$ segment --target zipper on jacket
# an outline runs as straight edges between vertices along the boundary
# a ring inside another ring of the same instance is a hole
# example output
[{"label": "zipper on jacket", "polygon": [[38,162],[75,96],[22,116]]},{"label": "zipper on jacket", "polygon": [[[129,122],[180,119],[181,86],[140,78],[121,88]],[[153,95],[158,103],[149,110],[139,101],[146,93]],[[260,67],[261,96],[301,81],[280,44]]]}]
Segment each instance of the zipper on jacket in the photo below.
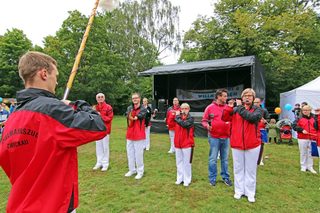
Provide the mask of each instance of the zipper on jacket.
[{"label": "zipper on jacket", "polygon": [[242,134],[243,142],[242,140],[243,144],[244,150],[246,150],[244,139],[244,118],[242,118],[243,125],[242,126]]}]

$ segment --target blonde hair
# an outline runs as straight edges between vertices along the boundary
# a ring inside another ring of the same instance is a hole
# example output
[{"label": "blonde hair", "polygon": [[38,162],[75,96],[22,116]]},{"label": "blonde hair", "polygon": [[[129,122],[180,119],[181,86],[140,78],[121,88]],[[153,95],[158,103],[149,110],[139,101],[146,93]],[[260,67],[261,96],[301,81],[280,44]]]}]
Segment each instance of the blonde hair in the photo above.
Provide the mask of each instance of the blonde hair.
[{"label": "blonde hair", "polygon": [[243,91],[241,95],[241,98],[245,95],[249,93],[252,93],[254,100],[256,96],[256,95],[255,91],[251,88],[247,88],[244,90]]},{"label": "blonde hair", "polygon": [[45,69],[50,73],[54,70],[54,66],[57,66],[57,62],[50,56],[40,52],[33,51],[29,51],[22,56],[19,61],[18,70],[19,68],[19,74],[20,78],[24,81],[24,83],[28,81],[32,81],[38,70]]},{"label": "blonde hair", "polygon": [[182,103],[180,107],[182,108],[185,107],[189,109],[190,109],[190,108],[189,104],[185,103],[183,103],[183,105]]},{"label": "blonde hair", "polygon": [[305,105],[301,108],[302,110],[306,108],[306,109],[311,111],[312,109],[313,108],[309,105]]}]

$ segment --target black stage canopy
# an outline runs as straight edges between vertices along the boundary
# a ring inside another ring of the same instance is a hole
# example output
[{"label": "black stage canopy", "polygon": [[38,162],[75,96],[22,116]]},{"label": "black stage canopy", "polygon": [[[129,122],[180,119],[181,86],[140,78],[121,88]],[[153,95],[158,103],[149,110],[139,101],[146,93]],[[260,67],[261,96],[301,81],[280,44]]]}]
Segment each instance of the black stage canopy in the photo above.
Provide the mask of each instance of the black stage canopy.
[{"label": "black stage canopy", "polygon": [[256,92],[257,97],[265,99],[265,83],[264,70],[258,59],[254,56],[243,56],[245,57],[226,58],[222,59],[201,61],[153,67],[154,68],[139,73],[139,76],[153,76],[153,97],[154,101],[153,106],[159,109],[159,119],[162,120],[167,107],[172,104],[172,99],[175,97],[179,97],[180,103],[187,102],[191,107],[191,112],[203,112],[206,106],[212,102],[214,95],[216,89],[223,88],[227,88],[229,92],[228,96],[234,98],[239,97],[243,89],[248,88],[253,88]]}]

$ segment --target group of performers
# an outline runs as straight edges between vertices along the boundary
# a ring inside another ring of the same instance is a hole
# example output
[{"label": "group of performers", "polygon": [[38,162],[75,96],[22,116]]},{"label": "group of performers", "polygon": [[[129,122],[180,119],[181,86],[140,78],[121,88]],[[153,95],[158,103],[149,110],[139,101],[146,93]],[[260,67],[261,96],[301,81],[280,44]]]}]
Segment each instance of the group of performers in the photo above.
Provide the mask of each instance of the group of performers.
[{"label": "group of performers", "polygon": [[[12,186],[7,205],[7,212],[74,212],[78,205],[78,186],[77,147],[96,140],[96,149],[97,161],[93,169],[105,172],[109,166],[109,138],[113,116],[113,111],[111,106],[105,102],[105,95],[101,93],[96,94],[97,104],[94,109],[86,101],[79,101],[59,100],[55,95],[58,74],[57,63],[53,58],[40,52],[30,51],[21,57],[19,63],[19,74],[26,88],[17,93],[18,104],[15,110],[6,121],[0,144],[0,165],[10,180]],[[255,202],[257,165],[261,146],[261,133],[265,126],[258,127],[260,122],[265,123],[263,108],[253,104],[256,97],[254,89],[248,88],[243,91],[240,99],[227,101],[227,90],[221,89],[216,92],[214,101],[205,110],[202,120],[202,126],[208,130],[208,141],[210,146],[208,168],[208,181],[213,188],[217,183],[217,164],[218,152],[221,157],[221,174],[224,185],[232,186],[228,169],[228,152],[231,145],[233,160],[234,184],[234,198],[239,199],[243,196],[247,197],[249,202]],[[190,115],[190,106],[185,103],[179,105],[179,100],[174,97],[173,106],[167,111],[166,122],[169,130],[170,140],[170,148],[169,153],[175,153],[177,170],[176,183],[188,187],[192,181],[192,171],[191,167],[194,144],[194,120]],[[140,93],[132,93],[132,103],[127,109],[127,122],[126,143],[128,162],[128,171],[124,176],[129,177],[135,175],[135,179],[140,180],[144,175],[144,167],[143,156],[144,150],[150,150],[150,119],[153,113],[146,98],[141,105]],[[301,172],[309,171],[315,173],[310,158],[309,141],[317,139],[319,150],[320,134],[319,126],[320,116],[311,114],[311,107],[307,105],[302,108],[302,116],[295,121],[294,128],[298,133],[298,139],[301,156]],[[317,115],[320,110],[316,110]]]}]

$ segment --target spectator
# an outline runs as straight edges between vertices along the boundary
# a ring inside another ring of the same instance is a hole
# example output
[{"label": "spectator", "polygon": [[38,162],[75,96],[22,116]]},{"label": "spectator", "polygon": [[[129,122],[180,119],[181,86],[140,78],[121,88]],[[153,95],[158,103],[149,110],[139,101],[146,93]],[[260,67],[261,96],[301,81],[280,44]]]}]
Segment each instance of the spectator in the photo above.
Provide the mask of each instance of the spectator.
[{"label": "spectator", "polygon": [[315,121],[314,117],[311,113],[312,108],[308,105],[304,105],[301,109],[302,115],[300,118],[298,118],[294,121],[292,126],[295,131],[297,131],[298,135],[298,140],[300,155],[300,162],[301,170],[302,172],[306,172],[307,170],[314,174],[318,173],[313,169],[313,160],[311,154],[311,142],[316,140],[316,136]]},{"label": "spectator", "polygon": [[210,146],[208,168],[208,174],[209,181],[212,186],[216,186],[217,170],[217,164],[218,154],[220,151],[221,163],[221,175],[224,182],[227,186],[232,186],[232,184],[228,170],[229,141],[230,133],[230,122],[221,120],[222,112],[226,105],[227,97],[227,89],[220,89],[216,91],[215,98],[216,100],[211,103],[205,110],[202,120],[202,126],[208,130],[208,141]]},{"label": "spectator", "polygon": [[270,122],[271,123],[267,124],[268,132],[269,142],[270,144],[273,138],[275,144],[276,142],[277,144],[277,135],[278,135],[277,131],[276,120],[272,118],[271,120],[270,118]]}]

